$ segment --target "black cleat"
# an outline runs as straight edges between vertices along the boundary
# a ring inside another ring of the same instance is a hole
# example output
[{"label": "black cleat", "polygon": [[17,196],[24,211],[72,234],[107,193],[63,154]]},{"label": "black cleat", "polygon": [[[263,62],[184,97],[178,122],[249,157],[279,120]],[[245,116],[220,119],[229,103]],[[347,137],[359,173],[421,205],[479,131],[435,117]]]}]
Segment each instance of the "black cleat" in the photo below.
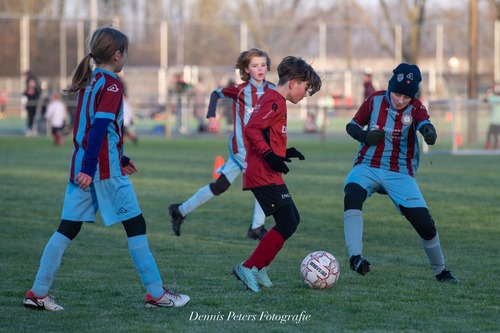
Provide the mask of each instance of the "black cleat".
[{"label": "black cleat", "polygon": [[247,234],[248,238],[256,240],[261,240],[267,232],[267,231],[264,226],[261,226],[257,228],[253,229],[251,224],[249,228]]},{"label": "black cleat", "polygon": [[362,275],[364,275],[370,271],[370,262],[366,259],[362,258],[360,254],[355,256],[351,256],[350,259],[350,265],[351,269]]},{"label": "black cleat", "polygon": [[440,282],[444,282],[457,284],[460,283],[459,279],[456,278],[449,270],[445,269],[442,272],[435,276],[438,281]]},{"label": "black cleat", "polygon": [[179,208],[180,204],[171,204],[168,208],[169,214],[171,218],[171,226],[173,231],[176,236],[180,236],[180,227],[181,225],[184,221],[185,217],[180,213]]}]

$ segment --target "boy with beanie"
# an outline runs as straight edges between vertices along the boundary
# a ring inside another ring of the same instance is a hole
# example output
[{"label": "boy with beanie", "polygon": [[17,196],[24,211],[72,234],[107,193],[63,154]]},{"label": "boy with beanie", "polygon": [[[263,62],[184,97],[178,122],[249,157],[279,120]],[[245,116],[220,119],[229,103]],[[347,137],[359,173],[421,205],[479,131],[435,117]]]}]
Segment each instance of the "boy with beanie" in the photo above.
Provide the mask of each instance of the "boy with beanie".
[{"label": "boy with beanie", "polygon": [[362,256],[363,217],[362,210],[364,201],[374,193],[387,194],[393,202],[398,210],[410,223],[419,235],[433,273],[437,280],[443,282],[459,283],[458,279],[446,268],[438,234],[434,223],[414,176],[419,165],[419,143],[417,131],[422,134],[425,142],[431,146],[435,143],[437,136],[435,128],[431,123],[426,107],[415,97],[419,90],[419,84],[422,79],[418,65],[401,63],[393,71],[387,90],[375,92],[363,102],[354,117],[347,125],[346,129],[348,134],[361,143],[353,167],[345,180],[344,215],[344,232],[351,269],[363,275],[370,271],[370,262]]}]

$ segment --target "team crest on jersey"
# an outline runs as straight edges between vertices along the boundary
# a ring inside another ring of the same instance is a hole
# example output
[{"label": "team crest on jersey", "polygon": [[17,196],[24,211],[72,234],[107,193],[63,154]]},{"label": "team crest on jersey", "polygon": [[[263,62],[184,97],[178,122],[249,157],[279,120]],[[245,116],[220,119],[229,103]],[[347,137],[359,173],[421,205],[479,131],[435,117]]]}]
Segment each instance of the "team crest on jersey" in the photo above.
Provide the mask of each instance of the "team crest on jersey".
[{"label": "team crest on jersey", "polygon": [[412,119],[413,120],[411,115],[409,114],[404,114],[402,117],[402,123],[405,125],[409,125],[412,123]]},{"label": "team crest on jersey", "polygon": [[115,84],[113,84],[107,88],[107,91],[116,92],[120,91],[119,90],[118,86]]}]

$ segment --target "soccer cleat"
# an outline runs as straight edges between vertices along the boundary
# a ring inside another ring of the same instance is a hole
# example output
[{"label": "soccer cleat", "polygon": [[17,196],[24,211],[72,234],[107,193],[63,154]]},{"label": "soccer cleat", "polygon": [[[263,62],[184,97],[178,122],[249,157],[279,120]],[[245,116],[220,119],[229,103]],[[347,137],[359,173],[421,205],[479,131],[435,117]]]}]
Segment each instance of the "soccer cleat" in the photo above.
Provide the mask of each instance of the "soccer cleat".
[{"label": "soccer cleat", "polygon": [[460,283],[459,279],[454,276],[449,270],[445,269],[442,272],[437,275],[436,274],[436,279],[441,282],[453,283],[457,284]]},{"label": "soccer cleat", "polygon": [[178,294],[170,292],[168,289],[164,288],[165,293],[161,297],[156,299],[152,297],[149,293],[146,295],[145,308],[170,307],[181,307],[185,305],[190,301],[190,297],[186,295]]},{"label": "soccer cleat", "polygon": [[55,299],[52,295],[48,295],[42,298],[38,297],[30,290],[26,294],[23,303],[24,307],[37,310],[41,310],[58,311],[65,309],[56,303]]},{"label": "soccer cleat", "polygon": [[171,217],[171,226],[173,231],[176,236],[180,236],[180,227],[183,222],[185,218],[180,212],[179,209],[180,204],[172,204],[168,207],[169,213]]},{"label": "soccer cleat", "polygon": [[251,224],[250,226],[247,233],[248,238],[256,240],[261,240],[267,232],[267,231],[264,226],[261,226],[257,228],[253,229]]},{"label": "soccer cleat", "polygon": [[351,269],[362,275],[364,275],[370,271],[370,262],[366,259],[362,258],[360,254],[355,256],[351,256],[350,259],[350,265]]},{"label": "soccer cleat", "polygon": [[258,271],[256,267],[254,267],[251,269],[245,267],[241,264],[237,264],[233,270],[233,273],[237,279],[242,281],[247,288],[248,289],[254,292],[258,292],[260,291],[255,275],[256,275]]},{"label": "soccer cleat", "polygon": [[273,287],[273,284],[269,277],[267,273],[268,269],[267,267],[264,267],[260,270],[253,270],[252,268],[252,271],[258,284],[268,288]]}]

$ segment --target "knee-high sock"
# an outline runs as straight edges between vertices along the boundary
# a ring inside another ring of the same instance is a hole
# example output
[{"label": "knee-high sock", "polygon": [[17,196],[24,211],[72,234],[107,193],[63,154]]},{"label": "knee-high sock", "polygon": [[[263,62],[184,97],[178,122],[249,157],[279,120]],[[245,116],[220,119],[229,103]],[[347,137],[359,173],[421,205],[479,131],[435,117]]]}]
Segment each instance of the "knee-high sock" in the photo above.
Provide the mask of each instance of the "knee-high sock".
[{"label": "knee-high sock", "polygon": [[256,248],[252,254],[243,264],[244,267],[251,268],[255,266],[260,271],[263,267],[267,267],[273,260],[277,254],[281,249],[284,243],[284,239],[281,234],[273,228],[267,232],[259,243]]},{"label": "knee-high sock", "polygon": [[209,185],[206,185],[198,190],[194,195],[180,205],[179,208],[180,213],[184,216],[193,211],[198,207],[202,205],[209,200],[215,196],[211,190]]},{"label": "knee-high sock", "polygon": [[363,231],[363,215],[361,210],[349,209],[344,212],[344,232],[346,244],[349,258],[354,255],[362,255],[363,245],[362,241]]},{"label": "knee-high sock", "polygon": [[163,285],[157,266],[149,248],[146,235],[140,235],[128,238],[128,244],[130,253],[134,263],[140,275],[142,281],[145,286],[148,293],[155,298],[159,298],[164,294]]},{"label": "knee-high sock", "polygon": [[66,249],[71,243],[70,239],[56,231],[52,236],[47,243],[40,261],[40,266],[33,285],[31,289],[34,294],[40,297],[46,296],[54,280],[56,274],[61,262],[62,257]]},{"label": "knee-high sock", "polygon": [[266,217],[264,212],[257,200],[256,198],[255,200],[254,209],[254,213],[252,223],[252,229],[255,229],[260,227],[264,225],[265,223],[265,219]]},{"label": "knee-high sock", "polygon": [[445,262],[440,243],[439,235],[436,232],[436,236],[431,240],[427,240],[421,239],[424,249],[429,261],[432,270],[434,275],[441,273],[445,268]]}]

